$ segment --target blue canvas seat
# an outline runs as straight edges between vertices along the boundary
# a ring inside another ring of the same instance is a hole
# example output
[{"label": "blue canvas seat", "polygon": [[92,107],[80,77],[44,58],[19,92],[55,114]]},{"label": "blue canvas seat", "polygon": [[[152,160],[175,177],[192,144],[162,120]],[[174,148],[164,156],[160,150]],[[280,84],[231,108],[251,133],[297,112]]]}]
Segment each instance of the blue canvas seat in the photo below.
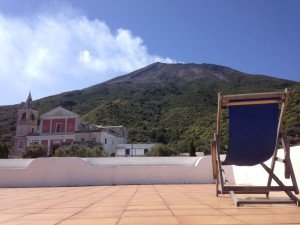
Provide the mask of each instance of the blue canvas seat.
[{"label": "blue canvas seat", "polygon": [[275,149],[277,136],[277,130],[279,119],[279,105],[275,103],[274,104],[258,105],[252,105],[230,106],[228,107],[229,111],[229,138],[227,155],[223,165],[252,166],[264,162],[272,157]]},{"label": "blue canvas seat", "polygon": [[[290,200],[271,202],[274,203],[294,203],[300,205],[300,200],[291,192],[299,193],[297,184],[290,158],[288,143],[282,132],[282,120],[286,105],[289,92],[286,88],[285,92],[261,93],[253,94],[231,95],[225,95],[219,94],[218,99],[217,131],[211,144],[213,175],[216,180],[216,195],[230,193],[237,205],[249,203],[268,203],[270,199],[264,200],[238,200],[235,195],[241,193],[259,193],[269,195],[269,191],[284,191],[290,198]],[[266,186],[242,186],[226,185],[225,175],[222,166],[230,165],[241,166],[253,166],[260,164],[270,176],[266,182]],[[221,161],[219,148],[221,136],[221,126],[222,110],[226,107],[228,110],[228,118],[229,122],[228,135],[228,148],[225,160]],[[274,168],[277,161],[284,163],[285,173],[285,178],[292,179],[292,186],[285,186],[274,173]],[[285,152],[285,159],[280,159],[277,155],[279,140],[281,141]],[[271,168],[267,167],[264,162],[270,159],[273,155]],[[273,179],[279,186],[270,186]]]}]

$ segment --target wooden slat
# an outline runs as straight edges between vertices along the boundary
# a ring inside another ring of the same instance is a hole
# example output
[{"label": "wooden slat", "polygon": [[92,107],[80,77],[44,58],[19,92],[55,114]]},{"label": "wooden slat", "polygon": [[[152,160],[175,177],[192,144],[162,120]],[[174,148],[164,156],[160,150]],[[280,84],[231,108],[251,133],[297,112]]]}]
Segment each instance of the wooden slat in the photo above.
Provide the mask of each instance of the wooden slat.
[{"label": "wooden slat", "polygon": [[218,134],[214,134],[214,140],[216,140],[216,157],[218,169],[217,167],[218,174],[217,177],[216,188],[217,194],[218,196],[219,184],[220,182],[221,188],[221,192],[223,195],[224,180],[222,170],[220,155],[219,148],[219,136]]},{"label": "wooden slat", "polygon": [[223,97],[223,101],[235,100],[239,100],[244,99],[244,100],[251,99],[268,98],[277,98],[275,97],[285,98],[286,94],[285,92],[270,92],[266,93],[260,93],[246,94],[228,95],[224,95]]},{"label": "wooden slat", "polygon": [[224,192],[228,193],[231,191],[233,191],[237,193],[265,193],[269,191],[285,191],[283,190],[290,191],[295,191],[295,187],[291,186],[280,187],[278,186],[269,186],[271,187],[263,186],[224,186]]},{"label": "wooden slat", "polygon": [[216,193],[218,197],[219,184],[220,182],[221,188],[221,192],[223,195],[224,180],[222,172],[220,156],[219,148],[220,144],[219,138],[221,133],[221,122],[222,112],[221,114],[222,106],[222,94],[220,93],[218,93],[218,101],[217,120],[217,132],[214,136],[214,138],[216,141],[216,152],[218,168],[218,172],[216,186]]},{"label": "wooden slat", "polygon": [[217,155],[216,148],[216,140],[212,139],[214,140],[211,140],[211,152],[212,162],[213,178],[216,179],[217,179],[218,175],[217,174],[218,171],[217,166],[217,162],[216,153]]},{"label": "wooden slat", "polygon": [[217,174],[216,185],[216,195],[218,198],[218,195],[224,193],[219,190],[219,179],[218,174],[220,173]]},{"label": "wooden slat", "polygon": [[[286,154],[286,165],[288,168],[290,177],[292,181],[292,183],[295,188],[295,194],[299,194],[299,190],[298,186],[294,172],[292,164],[290,158],[290,154]],[[282,137],[282,142],[284,150],[289,153],[290,150],[289,147],[288,139],[286,137]]]},{"label": "wooden slat", "polygon": [[293,200],[285,199],[287,200],[272,199],[268,199],[269,198],[265,199],[237,199],[236,201],[236,205],[239,206],[241,204],[295,204]]},{"label": "wooden slat", "polygon": [[221,93],[218,93],[218,101],[217,116],[217,135],[220,135],[221,133],[221,120],[222,100],[223,97]]},{"label": "wooden slat", "polygon": [[263,100],[259,101],[260,100],[256,101],[249,101],[235,102],[231,102],[225,103],[222,105],[227,106],[232,106],[247,105],[252,105],[267,104],[281,103],[283,101],[279,100]]},{"label": "wooden slat", "polygon": [[289,162],[290,156],[290,150],[288,140],[282,136],[281,139],[284,151],[284,158],[288,160],[283,161],[286,162],[284,166],[285,166],[285,178],[288,179],[291,177],[291,173],[289,164],[290,160]]},{"label": "wooden slat", "polygon": [[[285,94],[285,98],[281,106],[281,110],[280,114],[279,119],[277,130],[276,144],[274,152],[272,159],[271,166],[271,173],[275,172],[274,171],[276,161],[275,158],[277,157],[278,149],[278,144],[280,136],[282,133],[281,131],[282,127],[282,123],[284,114],[286,109],[289,96],[289,91],[286,87],[284,94]],[[267,185],[269,187],[271,186],[272,178],[271,174],[269,174]],[[268,192],[267,197],[269,194]]]}]

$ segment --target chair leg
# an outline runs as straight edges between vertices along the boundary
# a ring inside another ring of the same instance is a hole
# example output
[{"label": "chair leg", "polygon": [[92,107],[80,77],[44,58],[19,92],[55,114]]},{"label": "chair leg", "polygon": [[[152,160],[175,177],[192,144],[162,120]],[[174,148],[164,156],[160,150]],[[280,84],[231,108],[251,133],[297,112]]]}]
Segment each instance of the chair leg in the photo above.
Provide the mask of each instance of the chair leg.
[{"label": "chair leg", "polygon": [[219,177],[217,177],[216,182],[216,195],[218,198],[219,192]]},{"label": "chair leg", "polygon": [[262,167],[266,170],[272,179],[274,179],[274,180],[283,190],[298,207],[300,203],[300,201],[291,191],[287,190],[286,191],[286,187],[280,180],[272,171],[271,169],[267,167],[264,163],[261,163]]},{"label": "chair leg", "polygon": [[[271,167],[271,169],[270,169],[272,173],[274,172],[276,160],[278,148],[277,150],[277,147],[272,158]],[[272,178],[270,174],[271,173],[267,173],[269,174],[267,185],[268,189],[270,187],[272,182]],[[266,194],[266,197],[269,198],[270,191],[269,193],[269,190]]]},{"label": "chair leg", "polygon": [[234,203],[238,208],[240,205],[239,201],[234,192],[235,191],[230,191],[230,194]]}]

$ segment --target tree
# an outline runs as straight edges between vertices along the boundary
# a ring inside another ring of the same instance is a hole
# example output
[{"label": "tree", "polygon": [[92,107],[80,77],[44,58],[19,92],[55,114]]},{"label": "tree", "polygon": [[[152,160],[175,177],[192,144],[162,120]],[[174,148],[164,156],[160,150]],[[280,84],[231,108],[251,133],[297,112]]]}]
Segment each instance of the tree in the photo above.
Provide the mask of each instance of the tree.
[{"label": "tree", "polygon": [[22,153],[22,157],[25,158],[32,158],[45,157],[47,154],[47,148],[46,146],[34,143],[30,145],[23,149]]},{"label": "tree", "polygon": [[9,154],[9,149],[7,144],[5,142],[4,145],[2,146],[3,152],[3,156],[5,157],[2,157],[7,159]]},{"label": "tree", "polygon": [[190,148],[189,155],[192,156],[196,156],[196,149],[194,145],[194,141],[193,138],[190,144]]},{"label": "tree", "polygon": [[92,145],[91,149],[95,154],[96,155],[92,157],[108,157],[108,154],[104,149],[102,145],[102,143],[96,143]]},{"label": "tree", "polygon": [[0,145],[0,158],[5,158],[4,155],[3,147],[1,143]]},{"label": "tree", "polygon": [[176,156],[180,154],[175,150],[172,148],[166,145],[162,144],[158,144],[156,145],[149,151],[148,152],[146,155],[147,156]]},{"label": "tree", "polygon": [[5,142],[0,142],[0,158],[5,159],[7,159],[9,154],[9,149],[13,148],[12,147],[11,143],[4,141]]}]

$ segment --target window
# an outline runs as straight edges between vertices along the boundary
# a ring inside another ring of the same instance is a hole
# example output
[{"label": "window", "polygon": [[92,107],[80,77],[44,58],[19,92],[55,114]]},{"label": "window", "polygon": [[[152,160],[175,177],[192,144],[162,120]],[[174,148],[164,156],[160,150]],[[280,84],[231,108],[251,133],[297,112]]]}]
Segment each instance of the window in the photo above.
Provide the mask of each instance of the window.
[{"label": "window", "polygon": [[38,140],[34,140],[33,139],[32,144],[39,144],[39,141]]},{"label": "window", "polygon": [[57,123],[56,126],[56,132],[61,132],[61,123]]},{"label": "window", "polygon": [[81,138],[81,142],[84,142],[86,140],[83,138]]},{"label": "window", "polygon": [[92,142],[96,142],[96,139],[94,138],[92,138]]},{"label": "window", "polygon": [[35,118],[34,114],[30,114],[32,115],[30,117],[33,122]]},{"label": "window", "polygon": [[71,132],[74,131],[74,124],[73,123],[69,123],[68,121],[67,126],[67,132]]},{"label": "window", "polygon": [[144,149],[144,155],[148,153],[148,149]]},{"label": "window", "polygon": [[23,148],[23,141],[19,141],[18,146],[19,148]]},{"label": "window", "polygon": [[107,144],[107,138],[104,139],[104,144]]},{"label": "window", "polygon": [[23,113],[22,116],[21,120],[25,120],[26,118],[26,113]]},{"label": "window", "polygon": [[125,154],[126,156],[130,155],[130,149],[125,149]]},{"label": "window", "polygon": [[33,127],[31,133],[34,133],[34,129]]}]

